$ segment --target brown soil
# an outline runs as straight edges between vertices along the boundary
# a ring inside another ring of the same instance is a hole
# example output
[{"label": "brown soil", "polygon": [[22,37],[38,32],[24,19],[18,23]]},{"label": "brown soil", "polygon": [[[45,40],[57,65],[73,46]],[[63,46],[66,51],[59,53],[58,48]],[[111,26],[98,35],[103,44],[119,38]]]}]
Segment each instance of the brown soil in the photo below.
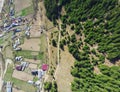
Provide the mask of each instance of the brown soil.
[{"label": "brown soil", "polygon": [[37,65],[35,64],[31,64],[30,62],[29,67],[31,69],[37,69]]},{"label": "brown soil", "polygon": [[21,10],[28,7],[32,4],[31,0],[14,0],[15,8],[16,12],[20,12]]},{"label": "brown soil", "polygon": [[20,71],[14,70],[12,77],[16,78],[20,80],[26,81],[31,80],[33,80],[33,76],[26,73],[22,71]]},{"label": "brown soil", "polygon": [[24,91],[16,89],[16,88],[11,89],[14,91],[12,92],[24,92]]},{"label": "brown soil", "polygon": [[110,62],[106,57],[105,60],[104,64],[110,67],[114,65],[114,64]]},{"label": "brown soil", "polygon": [[100,69],[99,70],[98,66],[94,66],[94,73],[99,74],[101,74]]},{"label": "brown soil", "polygon": [[20,47],[24,50],[26,50],[39,51],[40,49],[40,39],[25,39],[24,44],[23,43]]},{"label": "brown soil", "polygon": [[58,86],[58,92],[71,92],[71,83],[73,80],[73,78],[70,72],[71,70],[71,66],[75,65],[74,64],[74,60],[75,60],[72,55],[68,52],[67,47],[65,47],[65,51],[61,51],[60,57],[61,57],[60,63],[59,64],[56,70],[55,74],[55,78],[57,82]]},{"label": "brown soil", "polygon": [[119,60],[115,62],[115,66],[116,65],[120,66],[120,60]]}]

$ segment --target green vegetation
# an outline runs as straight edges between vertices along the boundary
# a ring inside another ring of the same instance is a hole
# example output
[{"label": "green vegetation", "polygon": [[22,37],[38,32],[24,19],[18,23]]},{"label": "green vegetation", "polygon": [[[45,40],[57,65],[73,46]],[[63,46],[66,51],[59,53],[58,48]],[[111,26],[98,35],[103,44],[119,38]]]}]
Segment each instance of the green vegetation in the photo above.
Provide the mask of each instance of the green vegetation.
[{"label": "green vegetation", "polygon": [[46,55],[47,57],[46,53],[46,49],[47,45],[46,35],[44,34],[43,33],[40,37],[40,42],[42,42],[40,45],[40,51],[42,55],[41,54],[42,58],[41,56],[42,62],[43,63],[47,63],[44,61],[47,61]]},{"label": "green vegetation", "polygon": [[47,92],[58,92],[57,89],[57,85],[55,81],[51,82],[45,82],[44,85],[44,89],[47,90],[49,91]]},{"label": "green vegetation", "polygon": [[9,65],[4,78],[5,81],[11,81],[13,84],[13,86],[25,91],[26,92],[32,92],[30,91],[34,92],[35,91],[35,87],[33,87],[33,86],[28,84],[27,82],[23,81],[17,79],[12,77],[13,69],[13,65]]},{"label": "green vegetation", "polygon": [[4,42],[2,38],[0,38],[0,44],[2,44]]},{"label": "green vegetation", "polygon": [[[120,83],[119,76],[120,78],[119,71],[120,71],[119,67],[115,66],[111,67],[104,66],[103,64],[105,60],[105,57],[110,60],[110,62],[114,63],[118,60],[120,59],[120,16],[120,5],[118,4],[118,0],[58,0],[58,2],[54,1],[52,2],[48,0],[45,0],[45,5],[47,12],[47,14],[48,18],[54,22],[57,19],[62,6],[64,6],[66,13],[65,15],[60,15],[60,18],[62,22],[61,26],[62,30],[66,30],[66,27],[69,26],[74,33],[70,35],[67,35],[62,32],[64,31],[61,31],[61,36],[63,37],[67,37],[65,41],[69,51],[73,56],[76,60],[74,64],[74,67],[72,67],[71,74],[75,77],[71,87],[73,92],[119,92]],[[94,70],[94,66],[99,66],[99,67],[101,74],[96,75],[93,71]],[[90,47],[92,47],[97,44],[98,44],[98,48],[90,50]],[[64,41],[61,41],[60,45],[61,49],[63,49]],[[82,38],[77,38],[82,36],[86,37],[85,38],[83,43]],[[91,57],[91,52],[96,57]]]},{"label": "green vegetation", "polygon": [[21,16],[26,16],[33,13],[33,9],[32,5],[26,8],[21,11]]},{"label": "green vegetation", "polygon": [[55,47],[57,47],[57,44],[55,40],[53,38],[52,43],[52,45]]},{"label": "green vegetation", "polygon": [[[16,51],[15,54],[17,56],[23,56],[24,58],[33,59],[35,58],[39,60],[39,59],[43,59],[43,53],[41,52],[31,51],[27,50],[23,50],[21,51]],[[33,55],[33,53],[38,53],[38,55]]]}]

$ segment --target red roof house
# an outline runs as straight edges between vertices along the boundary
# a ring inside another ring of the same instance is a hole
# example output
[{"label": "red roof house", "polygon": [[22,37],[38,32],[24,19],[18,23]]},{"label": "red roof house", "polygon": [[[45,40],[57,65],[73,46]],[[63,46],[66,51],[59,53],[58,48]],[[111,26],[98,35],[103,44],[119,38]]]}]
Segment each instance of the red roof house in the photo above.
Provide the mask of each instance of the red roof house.
[{"label": "red roof house", "polygon": [[42,70],[45,71],[48,69],[48,65],[47,64],[43,64],[42,66]]}]

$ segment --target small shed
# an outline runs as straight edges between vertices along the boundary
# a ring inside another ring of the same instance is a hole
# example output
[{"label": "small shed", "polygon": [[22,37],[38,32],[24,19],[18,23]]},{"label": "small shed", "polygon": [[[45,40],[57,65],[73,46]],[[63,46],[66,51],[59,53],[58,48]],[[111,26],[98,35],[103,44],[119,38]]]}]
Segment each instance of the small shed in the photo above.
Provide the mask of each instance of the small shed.
[{"label": "small shed", "polygon": [[11,82],[7,82],[6,88],[6,92],[12,92],[12,83]]}]

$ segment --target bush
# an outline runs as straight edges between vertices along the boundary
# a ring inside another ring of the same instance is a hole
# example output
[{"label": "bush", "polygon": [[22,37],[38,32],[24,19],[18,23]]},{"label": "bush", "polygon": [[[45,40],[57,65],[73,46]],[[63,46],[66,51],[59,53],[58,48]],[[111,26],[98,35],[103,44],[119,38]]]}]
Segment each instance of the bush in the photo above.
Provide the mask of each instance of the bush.
[{"label": "bush", "polygon": [[57,47],[57,44],[55,40],[53,38],[52,43],[52,45],[55,47]]}]

